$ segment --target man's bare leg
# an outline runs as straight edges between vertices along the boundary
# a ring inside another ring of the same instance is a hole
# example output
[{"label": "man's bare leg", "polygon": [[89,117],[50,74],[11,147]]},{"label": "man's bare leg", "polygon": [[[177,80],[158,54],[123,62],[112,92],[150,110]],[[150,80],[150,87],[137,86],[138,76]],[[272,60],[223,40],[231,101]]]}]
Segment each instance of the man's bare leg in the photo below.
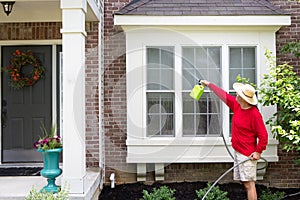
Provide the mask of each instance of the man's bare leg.
[{"label": "man's bare leg", "polygon": [[256,190],[255,183],[254,181],[245,181],[247,182],[242,182],[246,190],[247,194],[247,196],[248,200],[257,200],[257,194]]}]

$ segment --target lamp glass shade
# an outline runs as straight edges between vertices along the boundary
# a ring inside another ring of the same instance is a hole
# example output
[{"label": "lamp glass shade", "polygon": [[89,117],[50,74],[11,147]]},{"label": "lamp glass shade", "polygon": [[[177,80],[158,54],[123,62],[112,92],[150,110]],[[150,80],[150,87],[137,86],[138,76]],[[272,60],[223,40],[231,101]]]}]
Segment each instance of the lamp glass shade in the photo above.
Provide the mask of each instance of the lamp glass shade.
[{"label": "lamp glass shade", "polygon": [[7,2],[1,2],[1,3],[3,6],[4,12],[5,12],[7,16],[11,13],[13,6],[15,2],[11,1]]}]

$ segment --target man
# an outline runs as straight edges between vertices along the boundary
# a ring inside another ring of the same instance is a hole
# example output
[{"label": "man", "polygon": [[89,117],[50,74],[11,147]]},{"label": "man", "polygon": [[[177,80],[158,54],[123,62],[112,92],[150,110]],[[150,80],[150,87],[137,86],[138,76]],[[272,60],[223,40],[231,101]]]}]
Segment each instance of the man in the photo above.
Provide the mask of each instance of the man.
[{"label": "man", "polygon": [[238,180],[242,182],[246,190],[248,200],[257,200],[257,194],[255,185],[256,177],[257,160],[260,159],[262,151],[265,150],[268,142],[268,134],[261,115],[256,106],[258,101],[255,94],[255,90],[250,84],[234,83],[233,87],[236,92],[236,97],[232,96],[217,86],[205,80],[201,80],[200,83],[204,86],[208,86],[234,113],[232,120],[232,146],[235,151],[234,160],[235,165],[249,158],[249,160],[241,164],[234,169],[234,180]]}]

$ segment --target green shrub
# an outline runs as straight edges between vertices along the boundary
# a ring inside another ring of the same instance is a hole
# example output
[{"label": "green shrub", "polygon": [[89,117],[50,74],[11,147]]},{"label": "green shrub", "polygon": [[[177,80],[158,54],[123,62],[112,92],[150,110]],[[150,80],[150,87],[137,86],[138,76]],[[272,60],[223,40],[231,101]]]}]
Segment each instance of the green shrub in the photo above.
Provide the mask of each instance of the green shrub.
[{"label": "green shrub", "polygon": [[283,149],[288,151],[294,150],[300,152],[300,85],[300,77],[293,71],[293,67],[285,63],[277,66],[274,57],[270,51],[266,51],[265,55],[266,55],[270,71],[268,74],[264,74],[259,93],[261,94],[262,98],[262,102],[264,106],[276,105],[278,107],[277,112],[274,113],[273,117],[266,122],[271,126],[271,130],[274,135],[283,145]]},{"label": "green shrub", "polygon": [[174,188],[173,190],[169,188],[166,186],[162,186],[158,189],[154,188],[152,193],[148,193],[148,191],[147,190],[143,190],[143,200],[175,200],[175,197],[173,197],[175,193],[176,190]]},{"label": "green shrub", "polygon": [[259,200],[280,200],[284,199],[285,192],[284,194],[284,192],[280,192],[278,191],[274,193],[273,193],[268,189],[263,191],[261,196],[260,196]]},{"label": "green shrub", "polygon": [[63,189],[59,192],[55,194],[54,194],[50,192],[46,192],[44,189],[42,192],[38,191],[35,187],[32,187],[29,194],[25,199],[26,200],[67,200],[69,199],[68,194],[68,190]]},{"label": "green shrub", "polygon": [[[206,200],[229,200],[229,198],[227,196],[228,193],[224,191],[220,190],[218,186],[216,186],[211,189],[211,190],[207,195],[205,199]],[[202,199],[211,186],[211,184],[209,183],[207,183],[207,187],[203,189],[196,190],[197,195],[199,199]]]}]

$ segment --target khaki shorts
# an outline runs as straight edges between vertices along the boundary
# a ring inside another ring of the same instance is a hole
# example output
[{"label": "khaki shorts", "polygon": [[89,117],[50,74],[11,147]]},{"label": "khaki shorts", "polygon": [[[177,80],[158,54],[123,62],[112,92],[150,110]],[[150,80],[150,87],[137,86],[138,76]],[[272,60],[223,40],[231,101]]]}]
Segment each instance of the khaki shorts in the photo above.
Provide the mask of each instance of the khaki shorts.
[{"label": "khaki shorts", "polygon": [[[233,179],[237,181],[256,181],[257,162],[257,161],[255,161],[251,160],[247,161],[234,168]],[[235,151],[234,157],[235,157],[234,161],[234,165],[236,165],[241,162],[249,158]]]}]

